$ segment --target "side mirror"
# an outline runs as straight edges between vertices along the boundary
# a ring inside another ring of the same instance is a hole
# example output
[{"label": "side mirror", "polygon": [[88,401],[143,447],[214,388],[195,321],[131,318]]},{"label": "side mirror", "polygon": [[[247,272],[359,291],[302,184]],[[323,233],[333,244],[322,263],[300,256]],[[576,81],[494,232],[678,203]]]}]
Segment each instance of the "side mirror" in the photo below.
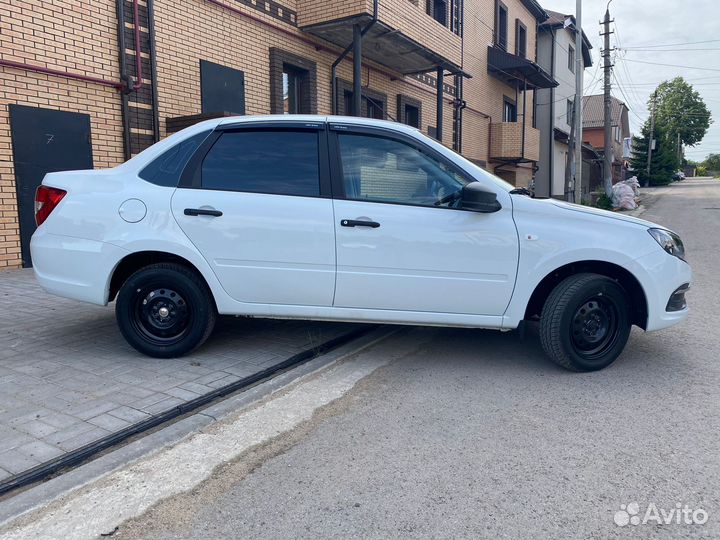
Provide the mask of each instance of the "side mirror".
[{"label": "side mirror", "polygon": [[499,211],[502,207],[497,200],[497,196],[495,192],[489,191],[484,188],[481,183],[476,181],[468,184],[462,189],[460,204],[460,208],[467,210],[484,213],[491,213]]}]

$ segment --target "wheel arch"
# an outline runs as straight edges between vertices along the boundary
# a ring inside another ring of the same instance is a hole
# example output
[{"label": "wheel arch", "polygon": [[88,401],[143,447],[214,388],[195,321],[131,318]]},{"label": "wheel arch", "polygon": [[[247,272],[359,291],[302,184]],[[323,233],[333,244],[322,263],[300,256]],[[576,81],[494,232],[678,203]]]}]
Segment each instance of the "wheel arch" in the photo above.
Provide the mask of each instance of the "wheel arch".
[{"label": "wheel arch", "polygon": [[202,280],[210,292],[212,298],[214,298],[212,289],[203,274],[192,262],[181,256],[167,252],[159,251],[146,250],[131,253],[122,258],[114,268],[109,284],[108,297],[108,302],[113,301],[122,286],[129,277],[138,270],[149,265],[160,263],[173,263],[182,265],[188,268],[197,274]]},{"label": "wheel arch", "polygon": [[584,260],[566,264],[557,268],[549,273],[538,283],[530,297],[525,310],[524,319],[529,319],[535,316],[539,316],[543,306],[551,291],[564,279],[578,273],[593,273],[605,276],[617,281],[630,296],[631,310],[631,323],[646,330],[648,318],[648,305],[646,293],[640,282],[631,272],[619,265],[605,261],[593,260]]}]

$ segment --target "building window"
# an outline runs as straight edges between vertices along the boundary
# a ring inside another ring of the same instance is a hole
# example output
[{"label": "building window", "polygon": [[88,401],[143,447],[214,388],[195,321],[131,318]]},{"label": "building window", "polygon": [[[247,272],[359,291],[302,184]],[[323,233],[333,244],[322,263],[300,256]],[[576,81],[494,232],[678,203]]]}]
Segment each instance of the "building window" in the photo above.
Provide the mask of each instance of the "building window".
[{"label": "building window", "polygon": [[503,122],[517,122],[517,109],[515,101],[514,101],[509,98],[505,97],[504,99],[503,114]]},{"label": "building window", "polygon": [[316,63],[310,60],[277,48],[270,48],[270,113],[275,114],[317,114],[317,86]]},{"label": "building window", "polygon": [[376,119],[384,119],[384,103],[382,102],[366,96],[362,96],[363,106],[363,116],[367,118]]},{"label": "building window", "polygon": [[307,90],[305,72],[284,64],[282,77],[283,79],[283,112],[286,114],[309,114],[308,105],[307,101],[303,95]]},{"label": "building window", "polygon": [[572,125],[573,121],[574,109],[574,101],[568,98],[567,103],[567,112],[566,110],[567,117],[567,121],[568,125]]},{"label": "building window", "polygon": [[338,91],[337,106],[338,114],[342,115],[359,116],[368,118],[383,119],[387,119],[387,95],[368,88],[362,88],[361,109],[358,115],[353,109],[353,84],[349,81],[342,79],[337,79],[337,85]]},{"label": "building window", "polygon": [[517,55],[523,58],[527,58],[527,29],[525,25],[518,19],[516,19],[516,55]]},{"label": "building window", "polygon": [[444,26],[448,26],[447,10],[447,0],[427,0],[426,8],[426,12],[438,22]]},{"label": "building window", "polygon": [[406,124],[414,127],[419,128],[420,124],[420,117],[419,108],[410,104],[406,104],[404,114]]},{"label": "building window", "polygon": [[574,73],[575,71],[575,49],[571,46],[569,46],[568,53],[568,70]]},{"label": "building window", "polygon": [[397,100],[397,120],[408,125],[418,128],[421,126],[421,113],[422,105],[421,101],[398,93]]},{"label": "building window", "polygon": [[245,114],[245,97],[244,72],[239,70],[200,59],[201,107],[201,112],[205,114],[225,112],[237,114]]},{"label": "building window", "polygon": [[450,28],[452,32],[462,37],[462,18],[463,14],[462,9],[462,0],[451,0],[451,26]]},{"label": "building window", "polygon": [[503,50],[507,50],[508,26],[508,12],[507,8],[500,0],[496,0],[495,7],[495,21],[494,44]]}]

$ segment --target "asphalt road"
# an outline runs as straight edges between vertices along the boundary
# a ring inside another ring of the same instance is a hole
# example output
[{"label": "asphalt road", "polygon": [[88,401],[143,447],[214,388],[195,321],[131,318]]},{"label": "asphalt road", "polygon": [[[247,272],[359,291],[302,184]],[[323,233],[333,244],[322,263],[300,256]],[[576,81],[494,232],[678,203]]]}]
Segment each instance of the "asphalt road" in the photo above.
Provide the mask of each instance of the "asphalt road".
[{"label": "asphalt road", "polygon": [[[687,180],[656,199],[642,217],[662,223],[682,234],[696,276],[689,299],[692,310],[689,320],[677,327],[648,335],[634,328],[627,350],[611,368],[593,374],[574,374],[558,368],[543,357],[535,331],[522,340],[517,335],[454,329],[414,329],[419,348],[372,373],[345,396],[317,413],[310,422],[216,471],[212,478],[192,491],[163,502],[139,518],[121,526],[114,536],[125,539],[314,538],[714,538],[720,536],[720,366],[717,273],[720,262],[720,181]],[[676,523],[677,503],[705,524]],[[371,354],[383,356],[395,337],[376,345]],[[616,525],[633,517],[640,518],[640,524]],[[650,507],[650,522],[641,523]],[[663,513],[673,522],[662,525]]]}]

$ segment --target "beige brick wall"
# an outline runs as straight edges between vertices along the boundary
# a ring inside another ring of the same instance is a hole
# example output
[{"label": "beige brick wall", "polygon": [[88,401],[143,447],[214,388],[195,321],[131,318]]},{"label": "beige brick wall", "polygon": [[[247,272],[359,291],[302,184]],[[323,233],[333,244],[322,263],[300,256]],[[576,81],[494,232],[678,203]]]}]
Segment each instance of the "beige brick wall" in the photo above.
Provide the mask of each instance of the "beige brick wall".
[{"label": "beige brick wall", "polygon": [[[325,43],[310,44],[308,36],[293,26],[233,0],[222,0],[250,18],[201,0],[155,0],[155,8],[158,78],[158,101],[161,135],[165,136],[165,118],[200,113],[199,60],[205,59],[245,71],[247,114],[266,114],[270,111],[269,47],[278,47],[317,62],[318,113],[330,114],[330,67],[339,52]],[[0,19],[0,54],[1,58],[115,81],[119,79],[116,9],[115,0],[2,0]],[[0,268],[19,267],[21,260],[8,105],[12,103],[91,114],[93,159],[96,167],[111,167],[123,160],[121,100],[117,90],[96,84],[0,66]],[[468,104],[463,121],[463,154],[475,160],[488,161],[489,114],[495,123],[502,118],[502,95],[515,96],[515,90],[487,74],[487,45],[492,42],[493,0],[466,0],[464,68],[474,77],[465,81],[465,98]],[[419,42],[423,40],[459,63],[460,39],[425,14],[425,0],[381,0],[381,16]],[[397,118],[397,94],[401,93],[422,101],[422,132],[435,125],[436,94],[433,87],[367,62],[363,64],[363,85],[387,95],[388,116]],[[360,9],[368,13],[372,10],[372,0],[344,0],[329,3],[318,0],[284,0],[283,4],[298,11],[298,25],[309,24],[319,17],[352,15]],[[521,17],[528,29],[528,53],[535,51],[535,21],[519,0],[505,0],[509,13],[510,50],[514,50],[514,19]],[[443,131],[445,144],[451,145],[453,110],[449,103],[451,96],[445,95]],[[342,62],[337,71],[340,78],[352,80],[351,61]],[[532,173],[523,168],[515,177],[527,183]],[[528,98],[528,125],[531,121],[531,94]],[[517,113],[522,114],[521,98]]]},{"label": "beige brick wall", "polygon": [[297,0],[298,24],[301,27],[312,25],[328,21],[345,18],[366,13],[371,14],[373,4],[372,0],[337,0],[330,2],[326,0]]},{"label": "beige brick wall", "polygon": [[[0,15],[0,58],[50,68],[117,81],[119,74],[115,4],[114,0],[3,0]],[[17,104],[91,114],[92,144],[95,167],[110,167],[122,161],[122,124],[119,94],[113,88],[0,66],[0,269],[20,267],[20,242],[8,104]]]}]

